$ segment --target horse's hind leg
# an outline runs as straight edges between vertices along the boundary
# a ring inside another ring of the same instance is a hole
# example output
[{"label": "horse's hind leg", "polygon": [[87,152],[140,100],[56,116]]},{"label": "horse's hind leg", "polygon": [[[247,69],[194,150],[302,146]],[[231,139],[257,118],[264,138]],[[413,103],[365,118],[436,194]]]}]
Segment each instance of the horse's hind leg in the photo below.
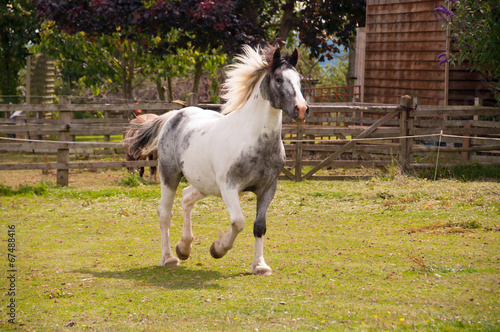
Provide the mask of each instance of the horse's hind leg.
[{"label": "horse's hind leg", "polygon": [[[156,166],[152,166],[151,165],[150,170],[151,175],[150,180],[156,182],[157,180],[157,168]],[[157,152],[156,150],[149,155],[149,160],[156,160],[158,159]]]},{"label": "horse's hind leg", "polygon": [[162,266],[172,266],[179,265],[179,259],[175,257],[171,249],[170,242],[170,230],[172,218],[172,209],[177,186],[169,186],[163,183],[161,185],[161,196],[160,203],[158,209],[159,223],[160,227],[161,239],[161,257],[159,265]]},{"label": "horse's hind leg", "polygon": [[196,202],[205,197],[205,195],[200,192],[195,188],[190,186],[183,190],[182,209],[183,207],[183,229],[182,233],[181,238],[176,247],[176,253],[178,258],[182,260],[188,259],[191,252],[193,238],[191,219],[191,212],[193,207]]},{"label": "horse's hind leg", "polygon": [[222,258],[233,246],[233,244],[238,234],[244,229],[245,225],[245,219],[240,206],[238,192],[235,190],[231,191],[222,191],[222,197],[227,207],[230,214],[231,222],[228,232],[224,233],[220,232],[219,240],[215,241],[210,248],[210,252],[213,258]]}]

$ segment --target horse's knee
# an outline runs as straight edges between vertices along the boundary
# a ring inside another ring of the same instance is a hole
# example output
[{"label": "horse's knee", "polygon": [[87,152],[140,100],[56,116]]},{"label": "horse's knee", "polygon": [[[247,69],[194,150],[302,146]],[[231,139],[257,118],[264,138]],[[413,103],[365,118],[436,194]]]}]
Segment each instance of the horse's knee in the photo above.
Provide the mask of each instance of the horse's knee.
[{"label": "horse's knee", "polygon": [[244,217],[238,217],[240,218],[236,218],[231,221],[231,226],[235,231],[239,233],[244,230],[245,226],[245,221]]},{"label": "horse's knee", "polygon": [[169,223],[170,223],[172,216],[172,211],[160,205],[157,210],[158,215],[160,224]]}]

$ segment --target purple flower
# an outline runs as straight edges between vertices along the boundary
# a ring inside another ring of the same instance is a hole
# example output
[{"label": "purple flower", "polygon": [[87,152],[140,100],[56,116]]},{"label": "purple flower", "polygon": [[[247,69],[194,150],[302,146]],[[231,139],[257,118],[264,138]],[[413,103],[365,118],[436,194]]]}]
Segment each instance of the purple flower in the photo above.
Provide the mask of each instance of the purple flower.
[{"label": "purple flower", "polygon": [[[448,53],[444,52],[442,53],[437,56],[437,60],[441,59],[442,60],[439,62],[439,66],[440,66],[445,63],[449,61],[448,60],[447,54]],[[440,58],[444,58],[442,59]]]},{"label": "purple flower", "polygon": [[449,22],[451,19],[455,14],[453,13],[444,6],[442,5],[440,5],[440,7],[434,9],[434,13],[438,21],[444,21]]}]

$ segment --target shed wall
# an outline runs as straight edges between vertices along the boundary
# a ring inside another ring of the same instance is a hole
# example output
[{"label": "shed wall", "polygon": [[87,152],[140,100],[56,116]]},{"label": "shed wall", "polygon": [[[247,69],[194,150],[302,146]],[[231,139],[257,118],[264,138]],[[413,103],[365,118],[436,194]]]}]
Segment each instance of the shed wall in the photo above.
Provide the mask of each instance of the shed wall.
[{"label": "shed wall", "polygon": [[434,14],[434,9],[445,3],[441,0],[367,0],[366,37],[364,70],[363,101],[375,103],[386,103],[397,104],[401,95],[420,96],[422,105],[474,105],[474,99],[478,97],[484,100],[484,105],[495,106],[495,101],[490,82],[479,73],[471,71],[464,67],[453,66],[446,64],[440,65],[437,56],[447,50],[447,38]]},{"label": "shed wall", "polygon": [[435,0],[367,0],[365,71],[364,84],[364,102],[397,104],[401,95],[420,96],[422,104],[431,105],[444,105],[445,78],[445,66],[440,66],[436,59],[439,54],[445,51],[446,47],[445,36],[432,11],[442,2]]}]

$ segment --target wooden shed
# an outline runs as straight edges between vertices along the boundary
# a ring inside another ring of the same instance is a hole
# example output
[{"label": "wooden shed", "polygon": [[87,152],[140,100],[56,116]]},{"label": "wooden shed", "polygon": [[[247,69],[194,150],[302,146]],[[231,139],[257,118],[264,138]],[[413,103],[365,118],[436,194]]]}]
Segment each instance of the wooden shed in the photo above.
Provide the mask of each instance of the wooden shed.
[{"label": "wooden shed", "polygon": [[362,101],[378,103],[398,103],[401,95],[420,97],[422,105],[464,105],[473,104],[476,97],[484,99],[486,104],[495,102],[493,95],[488,88],[483,77],[478,73],[446,64],[439,65],[438,55],[450,48],[449,41],[434,14],[434,9],[444,4],[444,1],[432,0],[366,0],[366,29],[359,29],[357,52],[358,60],[357,84],[362,86]]}]

